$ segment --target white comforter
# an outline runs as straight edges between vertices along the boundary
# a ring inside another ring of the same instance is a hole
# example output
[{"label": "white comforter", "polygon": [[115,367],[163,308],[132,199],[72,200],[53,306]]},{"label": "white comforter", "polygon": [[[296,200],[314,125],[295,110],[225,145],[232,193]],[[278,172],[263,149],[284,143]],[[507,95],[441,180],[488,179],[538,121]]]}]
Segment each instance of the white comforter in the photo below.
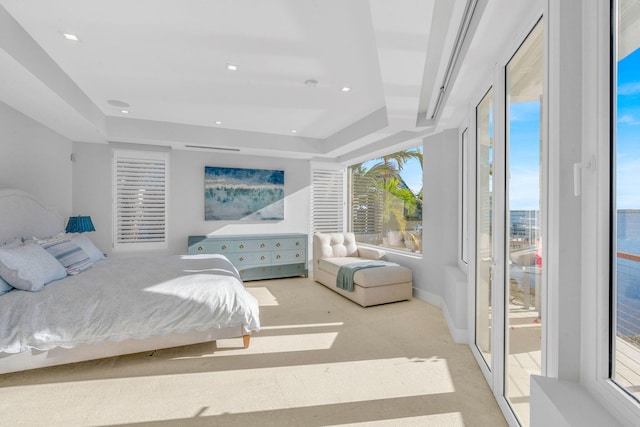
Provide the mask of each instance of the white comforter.
[{"label": "white comforter", "polygon": [[257,300],[246,291],[237,271],[227,259],[220,255],[196,255],[154,258],[114,259],[99,262],[87,271],[49,284],[40,292],[12,291],[0,297],[0,352],[17,353],[30,349],[47,350],[57,347],[71,348],[83,343],[96,343],[106,340],[119,341],[130,338],[144,339],[150,336],[212,328],[243,327],[245,334],[259,330],[259,310]]}]

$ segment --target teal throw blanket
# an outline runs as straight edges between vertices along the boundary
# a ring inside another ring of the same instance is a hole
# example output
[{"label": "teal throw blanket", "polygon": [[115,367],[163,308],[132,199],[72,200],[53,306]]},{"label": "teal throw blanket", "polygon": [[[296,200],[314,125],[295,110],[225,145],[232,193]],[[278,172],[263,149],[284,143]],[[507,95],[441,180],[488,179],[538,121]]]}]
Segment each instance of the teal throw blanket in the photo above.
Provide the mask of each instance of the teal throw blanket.
[{"label": "teal throw blanket", "polygon": [[370,261],[359,261],[341,266],[338,272],[336,283],[337,287],[350,292],[354,292],[354,283],[353,278],[356,271],[367,268],[390,266],[396,266],[397,264],[385,261],[374,260]]}]

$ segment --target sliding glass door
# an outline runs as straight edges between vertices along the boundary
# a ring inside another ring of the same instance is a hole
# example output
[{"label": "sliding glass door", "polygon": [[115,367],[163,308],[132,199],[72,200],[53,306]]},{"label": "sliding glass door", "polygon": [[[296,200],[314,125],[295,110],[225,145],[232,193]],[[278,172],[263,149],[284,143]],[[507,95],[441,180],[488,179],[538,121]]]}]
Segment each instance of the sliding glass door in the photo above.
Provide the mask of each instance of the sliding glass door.
[{"label": "sliding glass door", "polygon": [[615,3],[616,29],[616,55],[614,59],[615,98],[615,114],[612,121],[614,126],[612,182],[612,214],[611,279],[610,378],[632,399],[640,401],[640,199],[638,186],[640,155],[638,119],[640,112],[640,36],[640,3],[630,0],[619,0]]},{"label": "sliding glass door", "polygon": [[493,89],[490,89],[476,108],[476,242],[476,271],[475,296],[476,300],[475,313],[475,343],[487,366],[491,371],[491,358],[492,354],[491,337],[491,294],[494,256],[493,247],[493,185]]},{"label": "sliding glass door", "polygon": [[506,66],[505,74],[506,82],[506,202],[505,247],[506,251],[505,268],[505,367],[504,380],[505,396],[521,423],[529,425],[530,375],[542,373],[541,354],[542,321],[541,314],[541,273],[544,266],[542,255],[542,238],[544,234],[544,153],[542,139],[542,117],[544,68],[543,25],[540,21],[531,32]]},{"label": "sliding glass door", "polygon": [[530,425],[530,375],[542,373],[542,352],[543,300],[541,296],[544,263],[543,254],[546,189],[546,150],[543,118],[544,92],[544,40],[543,21],[539,20],[502,67],[496,68],[496,83],[484,96],[475,108],[476,135],[475,284],[474,342],[480,364],[486,364],[488,381],[495,393],[501,396],[499,403],[505,411],[514,414],[509,422]]}]

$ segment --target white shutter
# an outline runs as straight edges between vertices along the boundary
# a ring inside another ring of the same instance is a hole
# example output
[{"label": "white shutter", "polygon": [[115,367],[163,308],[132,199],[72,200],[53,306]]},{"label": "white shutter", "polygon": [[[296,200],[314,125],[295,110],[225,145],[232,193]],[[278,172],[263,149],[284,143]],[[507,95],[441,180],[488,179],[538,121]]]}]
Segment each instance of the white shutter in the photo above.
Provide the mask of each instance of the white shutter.
[{"label": "white shutter", "polygon": [[312,211],[311,226],[311,233],[321,233],[340,232],[344,231],[344,188],[345,182],[344,177],[345,173],[343,169],[337,170],[312,168],[312,186],[311,207]]},{"label": "white shutter", "polygon": [[167,234],[168,152],[142,151],[115,149],[113,156],[113,190],[114,250],[147,250],[167,248]]},{"label": "white shutter", "polygon": [[384,209],[383,196],[378,186],[369,177],[358,177],[352,174],[351,179],[350,197],[351,203],[351,225],[350,230],[355,234],[357,242],[362,242],[374,244],[378,244],[382,242],[383,232],[383,213]]}]

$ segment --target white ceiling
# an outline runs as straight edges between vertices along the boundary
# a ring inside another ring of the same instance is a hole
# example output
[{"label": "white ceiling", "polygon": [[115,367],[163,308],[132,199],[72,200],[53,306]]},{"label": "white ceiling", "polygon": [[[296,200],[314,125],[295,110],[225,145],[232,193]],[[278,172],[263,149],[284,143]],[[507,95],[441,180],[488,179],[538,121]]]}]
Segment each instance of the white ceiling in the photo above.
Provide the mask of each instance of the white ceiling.
[{"label": "white ceiling", "polygon": [[[0,100],[72,140],[101,143],[111,141],[169,145],[178,150],[190,146],[233,148],[245,153],[295,158],[348,160],[403,145],[418,144],[421,136],[437,130],[430,118],[468,1],[464,0],[115,0],[105,1],[69,0],[0,0]],[[437,127],[458,126],[459,116],[454,94],[447,101]],[[127,115],[107,101],[118,100],[130,104]],[[79,43],[64,39],[63,32],[77,34]],[[318,82],[314,88],[304,84],[309,78]],[[238,71],[228,71],[227,64],[238,65]],[[352,88],[348,93],[339,90],[345,86]]]}]

